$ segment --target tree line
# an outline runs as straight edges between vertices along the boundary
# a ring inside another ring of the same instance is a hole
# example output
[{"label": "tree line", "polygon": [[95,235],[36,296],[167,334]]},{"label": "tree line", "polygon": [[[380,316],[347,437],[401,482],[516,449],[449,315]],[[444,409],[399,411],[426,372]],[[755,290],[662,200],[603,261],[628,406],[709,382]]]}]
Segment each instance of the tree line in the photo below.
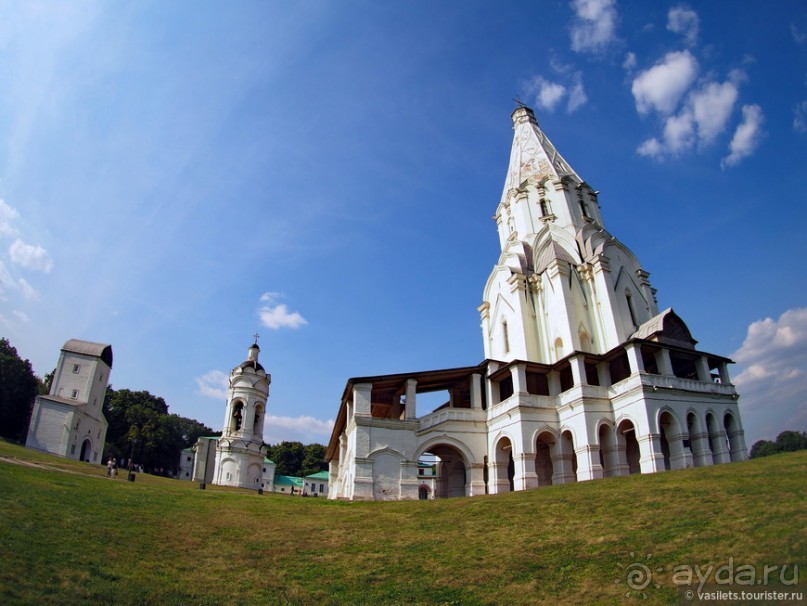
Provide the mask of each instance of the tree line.
[{"label": "tree line", "polygon": [[328,466],[324,461],[326,449],[322,444],[312,444],[304,445],[298,441],[284,441],[276,445],[265,445],[267,452],[266,456],[276,464],[275,475],[280,475],[304,477],[318,472],[327,470]]},{"label": "tree line", "polygon": [[778,435],[775,441],[761,440],[755,442],[750,451],[750,459],[767,456],[783,452],[789,452],[807,449],[807,432],[785,431]]}]

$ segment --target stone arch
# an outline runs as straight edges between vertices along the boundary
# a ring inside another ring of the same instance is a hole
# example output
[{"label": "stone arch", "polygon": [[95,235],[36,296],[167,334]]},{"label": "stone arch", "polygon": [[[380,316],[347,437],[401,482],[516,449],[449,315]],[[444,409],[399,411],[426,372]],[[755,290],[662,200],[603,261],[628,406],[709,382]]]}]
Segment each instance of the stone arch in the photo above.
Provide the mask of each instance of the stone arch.
[{"label": "stone arch", "polygon": [[664,407],[658,411],[656,421],[659,433],[664,465],[664,470],[682,469],[687,467],[688,458],[683,446],[684,434],[681,428],[681,424],[673,411],[668,407]]},{"label": "stone arch", "polygon": [[606,419],[599,419],[597,426],[597,439],[599,447],[600,457],[600,463],[602,467],[604,477],[609,477],[621,475],[621,471],[618,456],[618,450],[614,427],[612,423]]},{"label": "stone arch", "polygon": [[727,453],[725,431],[718,422],[716,413],[709,409],[705,416],[708,441],[713,464],[728,462],[729,458],[729,453]]},{"label": "stone arch", "polygon": [[724,427],[726,434],[726,441],[729,452],[731,462],[744,460],[744,441],[740,439],[742,434],[742,430],[739,423],[731,411],[726,411],[724,417]]},{"label": "stone arch", "polygon": [[558,439],[557,433],[549,427],[544,427],[536,432],[533,438],[533,442],[535,445],[535,466],[538,483],[538,486],[552,485],[555,472],[555,458],[557,453]]},{"label": "stone arch", "polygon": [[88,437],[83,440],[79,456],[79,460],[82,461],[91,462],[92,444],[92,439]]},{"label": "stone arch", "polygon": [[494,441],[493,456],[493,460],[491,464],[493,468],[493,481],[495,488],[495,493],[510,492],[514,490],[515,470],[515,465],[513,453],[514,443],[511,437],[504,433],[500,433]]},{"label": "stone arch", "polygon": [[708,441],[708,436],[703,427],[700,418],[694,410],[691,408],[687,410],[686,419],[687,432],[689,437],[689,446],[695,468],[712,464],[711,457],[711,453]]},{"label": "stone arch", "polygon": [[401,453],[390,448],[386,447],[372,452],[368,456],[372,466],[373,490],[373,496],[375,500],[397,500],[401,493],[401,464],[403,457]]},{"label": "stone arch", "polygon": [[[436,466],[437,472],[435,478],[433,498],[450,498],[470,495],[470,468],[473,458],[466,446],[457,440],[445,436],[441,438],[432,438],[417,448],[415,460],[419,460],[424,454],[429,453],[437,457],[439,461]],[[419,490],[419,499],[421,495],[422,484]]]},{"label": "stone arch", "polygon": [[575,449],[575,437],[572,428],[562,428],[558,442],[558,469],[555,473],[553,479],[557,483],[561,483],[576,482],[578,465]]},{"label": "stone arch", "polygon": [[264,408],[263,403],[258,402],[255,406],[253,425],[253,434],[261,434],[262,432],[264,417],[263,418]]},{"label": "stone arch", "polygon": [[636,424],[628,415],[620,417],[616,425],[615,435],[617,452],[617,459],[618,475],[624,475],[637,474],[641,473],[641,466],[640,461],[641,457]]},{"label": "stone arch", "polygon": [[245,412],[244,400],[238,399],[233,401],[232,408],[232,413],[230,422],[232,431],[239,431],[243,428],[243,424]]},{"label": "stone arch", "polygon": [[555,361],[561,360],[563,357],[564,347],[563,340],[559,337],[554,340],[554,347]]}]

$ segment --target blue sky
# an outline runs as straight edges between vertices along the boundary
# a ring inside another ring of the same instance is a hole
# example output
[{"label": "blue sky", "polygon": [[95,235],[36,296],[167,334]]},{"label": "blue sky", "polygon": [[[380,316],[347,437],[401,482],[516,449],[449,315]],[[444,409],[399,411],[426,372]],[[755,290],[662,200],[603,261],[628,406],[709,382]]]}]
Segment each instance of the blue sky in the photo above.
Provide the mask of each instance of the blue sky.
[{"label": "blue sky", "polygon": [[116,357],[111,380],[115,388],[143,389],[165,398],[171,411],[220,428],[224,412],[224,376],[245,357],[254,333],[260,333],[261,360],[273,376],[265,438],[326,442],[347,377],[478,364],[483,355],[478,311],[483,287],[499,251],[493,214],[501,196],[512,137],[510,117],[516,96],[533,108],[543,129],[580,176],[598,190],[606,227],[635,251],[658,291],[660,309],[672,306],[687,323],[702,350],[733,357],[748,444],[787,429],[807,430],[807,306],[802,246],[807,186],[807,6],[801,1],[723,3],[614,1],[464,2],[0,2],[0,330],[41,375],[54,368],[61,345],[71,337],[111,343]]}]

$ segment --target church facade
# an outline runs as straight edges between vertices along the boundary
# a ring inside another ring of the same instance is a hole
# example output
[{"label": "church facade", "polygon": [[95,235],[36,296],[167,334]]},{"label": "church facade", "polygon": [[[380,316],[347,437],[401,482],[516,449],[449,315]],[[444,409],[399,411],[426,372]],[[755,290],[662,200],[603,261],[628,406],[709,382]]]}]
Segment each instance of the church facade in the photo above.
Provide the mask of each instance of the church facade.
[{"label": "church facade", "polygon": [[69,458],[94,463],[101,463],[108,424],[102,410],[113,362],[113,353],[110,345],[71,339],[62,347],[49,394],[36,397],[25,446]]},{"label": "church facade", "polygon": [[[597,192],[581,179],[546,137],[529,108],[521,106],[512,113],[514,139],[502,196],[495,214],[501,253],[484,288],[480,311],[485,360],[476,366],[348,379],[326,455],[330,468],[330,498],[390,500],[418,499],[418,461],[427,453],[438,457],[435,497],[472,496],[606,477],[724,463],[748,458],[736,391],[730,380],[728,358],[699,350],[685,323],[672,309],[659,310],[649,276],[630,249],[605,229]],[[418,394],[444,392],[447,402],[426,414],[418,414]]]}]

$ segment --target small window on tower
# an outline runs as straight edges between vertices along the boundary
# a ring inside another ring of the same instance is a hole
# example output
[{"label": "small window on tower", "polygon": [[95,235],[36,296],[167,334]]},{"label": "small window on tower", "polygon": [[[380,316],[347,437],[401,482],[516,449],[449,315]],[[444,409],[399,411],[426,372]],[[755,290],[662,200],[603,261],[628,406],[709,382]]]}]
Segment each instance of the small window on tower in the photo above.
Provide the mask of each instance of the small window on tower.
[{"label": "small window on tower", "polygon": [[78,364],[74,364],[73,367],[73,371],[71,371],[75,374],[78,374],[80,371],[80,365]]},{"label": "small window on tower", "polygon": [[79,392],[77,389],[73,389],[71,395],[72,398],[74,399],[78,398]]},{"label": "small window on tower", "polygon": [[509,353],[510,347],[508,325],[506,320],[502,322],[503,335],[504,343],[504,349],[505,353]]},{"label": "small window on tower", "polygon": [[579,202],[583,218],[589,218],[588,210],[585,202],[581,199],[580,198]]},{"label": "small window on tower", "polygon": [[626,300],[629,310],[631,320],[635,328],[638,328],[639,324],[637,320],[636,312],[630,291],[626,291]]}]

